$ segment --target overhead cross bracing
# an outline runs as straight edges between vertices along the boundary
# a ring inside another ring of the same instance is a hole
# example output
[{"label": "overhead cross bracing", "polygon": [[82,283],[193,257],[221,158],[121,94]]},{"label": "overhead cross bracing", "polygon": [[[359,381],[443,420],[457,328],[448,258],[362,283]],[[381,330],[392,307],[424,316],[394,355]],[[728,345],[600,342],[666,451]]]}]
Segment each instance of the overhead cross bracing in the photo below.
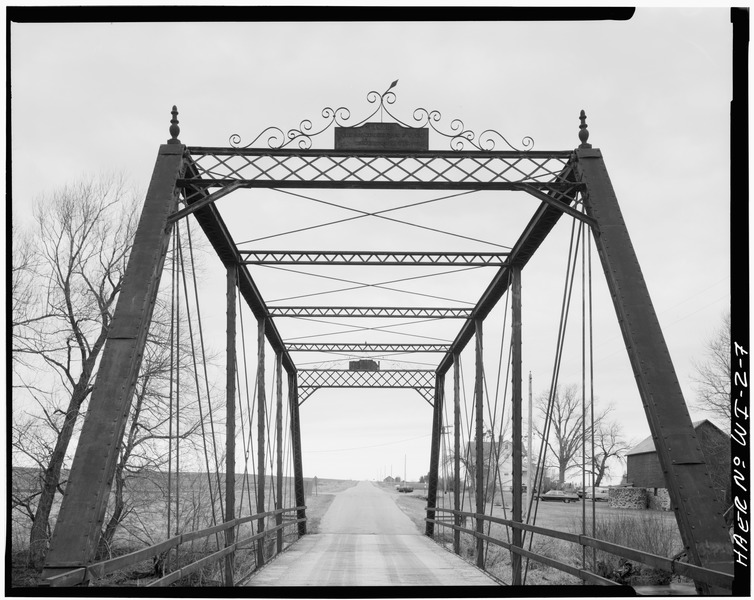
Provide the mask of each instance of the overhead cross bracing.
[{"label": "overhead cross bracing", "polygon": [[389,266],[412,265],[435,265],[439,266],[460,265],[489,266],[500,266],[505,263],[508,253],[494,252],[381,252],[374,251],[366,252],[325,251],[327,252],[241,250],[242,263],[251,265],[280,264],[297,264],[312,265],[321,264],[344,265],[384,265]]},{"label": "overhead cross bracing", "polygon": [[289,352],[365,352],[369,353],[384,352],[393,352],[402,353],[406,352],[427,353],[435,352],[438,353],[446,353],[450,348],[450,344],[429,344],[367,343],[289,343],[285,345]]},{"label": "overhead cross bracing", "polygon": [[248,187],[332,188],[357,186],[368,189],[467,189],[476,187],[496,190],[513,189],[515,185],[525,183],[547,192],[572,189],[574,185],[561,176],[571,157],[571,152],[503,151],[492,152],[476,151],[432,151],[423,156],[416,153],[388,152],[334,152],[330,150],[285,150],[235,149],[204,147],[189,147],[188,151],[197,167],[197,177],[185,178],[178,182],[182,186],[221,187],[239,182]]},{"label": "overhead cross bracing", "polygon": [[319,388],[403,388],[414,389],[431,404],[434,396],[435,386],[435,374],[433,370],[390,370],[366,371],[323,369],[313,369],[309,370],[299,370],[299,397],[301,403]]},{"label": "overhead cross bracing", "polygon": [[[312,148],[312,139],[343,118],[344,113],[327,109],[321,114],[332,121],[313,134],[309,120],[266,149],[232,143],[230,148],[184,146],[178,138],[177,109],[169,141],[160,150],[142,221],[98,377],[51,546],[47,574],[91,563],[101,531],[117,454],[172,233],[197,222],[225,271],[226,313],[226,455],[253,462],[252,437],[257,441],[256,514],[241,517],[257,524],[251,540],[257,542],[257,567],[265,563],[264,540],[274,511],[278,532],[285,512],[295,513],[299,534],[305,533],[305,497],[299,404],[321,388],[414,388],[432,407],[426,531],[430,537],[444,524],[437,496],[441,469],[449,465],[441,453],[453,410],[454,460],[460,461],[460,406],[461,354],[474,338],[473,403],[463,434],[484,462],[484,438],[496,439],[497,429],[486,430],[491,399],[486,387],[482,325],[503,297],[511,302],[512,337],[508,341],[514,439],[513,524],[522,524],[521,441],[522,271],[563,216],[568,216],[583,238],[592,231],[603,266],[653,435],[668,442],[659,457],[665,469],[678,475],[670,493],[684,514],[678,521],[693,562],[724,570],[726,539],[710,516],[721,513],[702,484],[703,463],[689,464],[677,449],[688,446],[690,425],[682,413],[683,401],[599,151],[590,148],[583,114],[579,149],[564,151],[498,150],[462,127],[451,134],[439,132],[429,111],[422,126],[451,139],[451,150],[406,149],[398,144],[376,149]],[[371,368],[299,368],[291,352],[366,352],[374,362],[378,352],[440,352],[444,355],[428,369],[396,368],[376,364]],[[272,466],[272,422],[267,408],[270,379],[275,382],[275,456],[281,464],[283,439],[292,465],[295,499],[271,512],[265,468],[283,478]],[[477,564],[484,567],[485,527],[484,474],[476,469],[474,531]],[[226,462],[227,507],[224,516],[224,558],[240,550],[233,533],[234,464]],[[241,435],[244,449],[235,449],[235,408],[244,392],[248,405]],[[514,583],[521,579],[522,537],[518,528],[510,544]],[[261,242],[293,240],[311,250],[253,250]],[[405,307],[408,295],[464,308]],[[256,345],[240,334],[245,310],[255,319]],[[265,347],[274,352],[275,375],[266,378]],[[320,306],[278,305],[317,296]],[[396,190],[419,194],[421,201],[407,203]],[[453,366],[453,399],[446,392],[446,376]],[[454,532],[461,532],[459,503],[452,518]],[[672,410],[653,401],[658,394],[673,404]],[[232,564],[228,561],[224,581],[234,583]],[[460,465],[456,461],[454,487],[460,491]],[[256,365],[243,364],[256,346]],[[388,92],[376,96],[386,111]],[[409,277],[396,274],[407,265],[413,267]],[[180,252],[180,238],[175,234],[173,252]],[[350,274],[354,267],[381,266]],[[236,310],[236,292],[246,305]],[[397,136],[410,128],[396,123]]]},{"label": "overhead cross bracing", "polygon": [[454,319],[471,317],[472,309],[467,308],[441,307],[432,308],[424,307],[308,307],[274,306],[268,308],[269,317],[327,317],[331,318],[346,317],[352,318],[359,317],[388,318],[427,318],[438,319],[449,318]]}]

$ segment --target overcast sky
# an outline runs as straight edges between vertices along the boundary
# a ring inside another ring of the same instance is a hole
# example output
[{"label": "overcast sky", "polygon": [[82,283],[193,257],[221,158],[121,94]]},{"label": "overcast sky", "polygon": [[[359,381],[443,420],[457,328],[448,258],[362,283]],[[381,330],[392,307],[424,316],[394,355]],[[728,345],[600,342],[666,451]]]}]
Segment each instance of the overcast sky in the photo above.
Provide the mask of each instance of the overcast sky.
[{"label": "overcast sky", "polygon": [[[87,174],[120,171],[145,192],[159,145],[167,140],[171,105],[177,104],[183,144],[224,147],[235,132],[248,142],[271,124],[287,130],[310,118],[316,127],[323,107],[348,107],[355,122],[373,112],[366,93],[384,90],[398,78],[394,113],[408,122],[417,107],[441,111],[443,126],[458,118],[472,131],[499,130],[515,147],[531,135],[537,150],[571,150],[578,145],[579,110],[587,112],[591,143],[602,151],[687,401],[694,401],[693,368],[729,306],[729,104],[731,97],[731,26],[729,9],[639,9],[628,22],[116,23],[11,25],[13,220],[28,224],[33,200]],[[414,391],[318,391],[300,407],[306,476],[372,478],[392,473],[415,478],[428,471],[432,408]],[[523,273],[524,376],[532,372],[535,397],[546,390],[550,382],[571,219],[565,217]],[[396,218],[511,247],[538,202],[529,196],[505,192],[469,195],[391,214]],[[255,249],[493,250],[497,247],[371,218],[245,245]],[[639,442],[649,431],[595,252],[595,392],[600,406],[612,405],[627,437]],[[222,200],[219,205],[237,241],[252,240],[354,214],[283,193],[243,191]],[[371,288],[316,297],[316,303],[409,306],[466,306],[477,301],[495,270],[481,269],[392,285],[405,290],[447,298],[442,300]],[[293,296],[346,287],[342,282],[262,268],[251,270],[269,304],[314,304],[315,298],[282,301]],[[455,321],[394,328],[413,337],[383,332],[336,333],[310,341],[398,341],[453,340],[461,322]],[[304,195],[370,211],[444,196],[441,192],[333,193],[321,190]],[[371,283],[430,273],[427,269],[312,269],[297,270]],[[503,310],[502,303],[485,325],[487,386],[494,397]],[[287,340],[346,329],[338,325],[279,320],[278,328]],[[566,361],[560,382],[580,382],[580,332],[574,319],[566,351],[579,359]],[[224,303],[207,307],[217,349],[224,348]],[[224,272],[208,258],[207,285],[224,291]],[[470,400],[473,381],[473,353],[464,353],[465,390]],[[397,357],[421,363],[418,368],[434,368],[440,356]],[[297,353],[293,358],[301,367],[326,358]],[[447,149],[446,142],[431,139],[432,148]]]}]

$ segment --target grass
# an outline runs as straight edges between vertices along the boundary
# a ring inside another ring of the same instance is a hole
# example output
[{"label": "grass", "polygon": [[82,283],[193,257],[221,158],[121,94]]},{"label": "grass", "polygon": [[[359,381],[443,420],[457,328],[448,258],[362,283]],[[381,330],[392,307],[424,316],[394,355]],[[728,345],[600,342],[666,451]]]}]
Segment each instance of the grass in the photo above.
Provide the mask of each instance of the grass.
[{"label": "grass", "polygon": [[[659,511],[639,511],[611,509],[599,503],[596,507],[595,538],[664,556],[673,556],[682,546],[673,514]],[[317,494],[306,497],[308,534],[318,534],[321,521],[337,494],[355,485],[355,481],[331,480],[318,480]],[[581,504],[559,505],[540,505],[537,524],[543,527],[575,533],[582,532]],[[582,565],[582,551],[579,545],[536,534],[531,540],[533,552],[579,567]],[[379,487],[394,497],[398,506],[411,520],[422,535],[425,530],[426,502],[425,491],[417,488],[413,494],[398,493],[393,485],[377,483]],[[579,579],[532,560],[528,563],[526,585],[563,585],[580,583]],[[26,568],[26,550],[14,543],[12,552],[11,587],[33,587],[39,584],[39,572]],[[486,549],[486,570],[502,581],[510,582],[512,576],[510,551],[490,543]],[[118,573],[99,583],[101,585],[134,585],[138,579],[151,579],[153,565],[145,562]],[[217,564],[181,583],[185,585],[213,586],[221,584],[221,565]],[[597,551],[596,556],[600,574],[609,578],[626,566],[619,557]],[[461,556],[473,565],[476,561],[476,545],[473,536],[461,533]],[[666,581],[657,573],[646,568],[625,584],[661,583]],[[255,561],[253,550],[237,553],[236,571],[253,569]],[[436,526],[434,539],[452,551],[453,534],[452,529]],[[509,533],[504,526],[492,524],[488,535],[507,542]],[[197,553],[188,548],[181,558],[183,565],[190,561],[187,552],[199,559],[208,548],[196,548]],[[143,547],[124,543],[113,554],[121,554]],[[503,507],[495,506],[493,516],[510,517],[510,511],[503,513]],[[591,535],[591,509],[590,505],[586,533]],[[587,548],[587,567],[591,564],[592,552]],[[291,534],[285,541],[293,541],[296,536]],[[274,550],[270,547],[266,553],[271,556]],[[645,577],[641,582],[635,577]],[[466,526],[473,527],[470,521]]]},{"label": "grass", "polygon": [[[670,512],[610,509],[604,504],[597,504],[595,538],[663,556],[673,556],[683,547],[674,516]],[[582,533],[581,504],[563,505],[548,504],[540,506],[537,524],[547,528],[574,533]],[[531,539],[531,551],[577,567],[582,567],[582,550],[580,545],[536,534]],[[526,585],[566,585],[581,584],[581,579],[533,560],[522,559],[526,575]],[[486,550],[486,570],[502,581],[510,582],[512,578],[510,551],[490,543]],[[425,532],[426,498],[415,495],[405,495],[394,492],[398,506],[410,517],[421,534]],[[632,565],[635,572],[632,580],[623,583],[640,584],[665,584],[670,580],[663,572]],[[597,551],[597,563],[601,563],[600,574],[611,579],[626,564],[620,557]],[[472,535],[461,533],[461,557],[472,563],[476,563],[476,545]],[[452,529],[438,526],[435,531],[435,540],[452,550]],[[492,524],[488,534],[493,538],[510,542],[505,526]],[[592,551],[586,550],[587,569],[591,566]],[[494,516],[504,517],[502,507],[495,507]],[[588,513],[586,532],[591,535],[591,521]],[[387,491],[392,491],[391,486],[382,486]]]},{"label": "grass", "polygon": [[11,553],[11,587],[34,587],[38,586],[41,580],[40,575],[40,571],[28,567],[28,549],[14,550]]},{"label": "grass", "polygon": [[[665,557],[672,557],[682,550],[683,546],[675,519],[668,519],[669,514],[672,518],[672,513],[645,510],[628,512],[596,520],[594,538]],[[672,575],[663,571],[640,565],[634,565],[622,558],[603,551],[592,552],[587,549],[587,556],[593,556],[597,572],[603,576],[626,584],[668,584]]]},{"label": "grass", "polygon": [[[28,523],[14,523],[11,550],[11,588],[36,587],[41,583],[41,571],[28,567]],[[317,533],[320,522],[337,493],[355,485],[357,481],[319,479],[315,495],[306,496],[308,533]],[[150,559],[107,576],[93,585],[108,586],[134,586],[140,581],[154,580],[155,576],[155,563]],[[171,571],[177,565],[184,566],[217,550],[215,536],[196,542],[189,547],[182,547],[178,559],[174,550],[171,554]],[[222,573],[223,565],[221,561],[190,575],[178,582],[179,585],[206,586],[223,585]],[[130,537],[117,537],[111,551],[112,558],[146,547],[149,543],[142,543]],[[256,561],[254,548],[236,552],[236,573],[241,574],[254,568]],[[209,516],[201,513],[203,503],[199,501],[196,523],[189,523],[186,530],[196,530],[210,525]],[[268,560],[275,552],[275,539],[273,535],[266,543],[265,556]],[[286,544],[296,540],[295,528],[288,528],[284,539]],[[159,524],[159,519],[149,526],[154,532]],[[239,539],[252,532],[239,532]],[[314,494],[314,488],[308,484],[306,489]]]}]

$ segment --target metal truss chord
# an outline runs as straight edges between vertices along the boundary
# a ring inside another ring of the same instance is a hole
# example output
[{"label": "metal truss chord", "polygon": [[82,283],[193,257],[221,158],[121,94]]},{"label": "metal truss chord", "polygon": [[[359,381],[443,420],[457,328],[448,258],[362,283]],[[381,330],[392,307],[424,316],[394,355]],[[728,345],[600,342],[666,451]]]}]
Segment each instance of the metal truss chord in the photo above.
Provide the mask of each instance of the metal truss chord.
[{"label": "metal truss chord", "polygon": [[513,184],[527,183],[536,186],[547,186],[545,192],[566,183],[559,177],[572,158],[572,152],[448,152],[426,151],[408,153],[394,152],[376,152],[311,151],[216,148],[192,148],[188,151],[200,177],[180,182],[185,185],[219,187],[241,180],[245,187],[328,187],[399,188],[451,189],[456,187],[485,189],[515,189]]},{"label": "metal truss chord", "polygon": [[346,317],[350,318],[357,317],[390,318],[431,318],[435,319],[448,318],[470,318],[472,308],[463,308],[441,307],[436,308],[414,307],[296,307],[284,306],[282,307],[268,307],[268,316],[273,317],[325,317],[329,318]]},{"label": "metal truss chord", "polygon": [[526,192],[538,199],[559,210],[566,213],[575,218],[588,224],[592,228],[596,229],[596,220],[569,205],[574,202],[577,192],[585,187],[579,183],[574,183],[570,190],[545,190],[526,184],[520,184],[515,188]]},{"label": "metal truss chord", "polygon": [[409,343],[405,344],[393,343],[288,343],[285,348],[290,352],[294,351],[303,352],[405,352],[420,352],[429,353],[433,352],[442,353],[446,352],[450,349],[450,344],[413,344]]},{"label": "metal truss chord", "polygon": [[298,382],[299,398],[300,404],[319,388],[376,388],[399,389],[414,389],[431,405],[434,396],[435,382],[435,370],[391,370],[369,371],[322,369],[298,370]]},{"label": "metal truss chord", "polygon": [[238,181],[222,188],[212,193],[206,195],[199,200],[195,201],[184,208],[174,213],[168,217],[168,223],[170,224],[188,215],[193,213],[223,197],[242,187],[242,182]]},{"label": "metal truss chord", "polygon": [[243,264],[301,264],[310,265],[321,264],[344,265],[374,265],[397,266],[411,265],[432,266],[466,265],[473,266],[503,266],[509,253],[499,252],[474,253],[470,252],[387,252],[365,251],[293,251],[239,250]]}]

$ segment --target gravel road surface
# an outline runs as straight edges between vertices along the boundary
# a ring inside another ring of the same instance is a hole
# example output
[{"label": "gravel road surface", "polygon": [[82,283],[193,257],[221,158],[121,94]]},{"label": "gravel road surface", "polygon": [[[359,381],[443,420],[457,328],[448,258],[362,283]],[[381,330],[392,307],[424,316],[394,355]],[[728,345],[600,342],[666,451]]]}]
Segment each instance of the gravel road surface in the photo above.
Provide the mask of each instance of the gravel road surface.
[{"label": "gravel road surface", "polygon": [[480,570],[440,547],[417,531],[413,523],[399,508],[391,495],[369,482],[365,481],[337,494],[320,525],[320,533],[305,536],[260,570],[249,582],[249,586],[392,586],[411,585],[436,586],[499,585]]}]

